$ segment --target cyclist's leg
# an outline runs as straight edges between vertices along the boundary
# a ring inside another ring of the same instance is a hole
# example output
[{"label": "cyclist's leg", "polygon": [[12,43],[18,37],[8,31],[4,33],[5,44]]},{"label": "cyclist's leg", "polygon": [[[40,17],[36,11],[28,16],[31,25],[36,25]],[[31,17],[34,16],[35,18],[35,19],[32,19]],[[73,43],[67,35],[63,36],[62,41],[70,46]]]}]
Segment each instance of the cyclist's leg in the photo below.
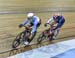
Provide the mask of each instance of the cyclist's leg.
[{"label": "cyclist's leg", "polygon": [[47,29],[43,31],[45,32],[43,32],[45,36],[49,36],[48,37],[51,35],[49,31],[50,31],[50,28]]},{"label": "cyclist's leg", "polygon": [[36,32],[35,32],[31,34],[28,40],[29,43],[33,40],[36,35]]},{"label": "cyclist's leg", "polygon": [[49,36],[47,37],[49,37],[49,41],[51,41],[55,39],[56,39],[57,36],[59,32],[59,29],[58,29],[54,31],[53,32],[50,28],[49,32]]},{"label": "cyclist's leg", "polygon": [[57,37],[59,33],[59,30],[61,29],[56,29],[54,32],[53,39],[57,39]]},{"label": "cyclist's leg", "polygon": [[[32,35],[30,33],[27,37],[26,42],[25,40],[24,44],[27,45],[31,42],[30,36]],[[31,23],[27,26],[31,29],[33,25],[32,23]]]},{"label": "cyclist's leg", "polygon": [[[27,41],[31,42],[34,38],[36,35],[37,31],[33,33],[32,33],[29,40]],[[38,29],[41,23],[38,23],[37,26]],[[33,25],[32,24],[32,26],[33,26]]]},{"label": "cyclist's leg", "polygon": [[51,30],[50,28],[49,31],[48,35],[49,41],[52,41],[52,35],[54,35],[52,31]]},{"label": "cyclist's leg", "polygon": [[[30,37],[29,35],[27,40],[29,43],[33,40],[32,37],[33,37],[35,33],[34,34],[30,34]],[[34,24],[32,23],[31,22],[28,26],[28,27],[32,28]]]}]

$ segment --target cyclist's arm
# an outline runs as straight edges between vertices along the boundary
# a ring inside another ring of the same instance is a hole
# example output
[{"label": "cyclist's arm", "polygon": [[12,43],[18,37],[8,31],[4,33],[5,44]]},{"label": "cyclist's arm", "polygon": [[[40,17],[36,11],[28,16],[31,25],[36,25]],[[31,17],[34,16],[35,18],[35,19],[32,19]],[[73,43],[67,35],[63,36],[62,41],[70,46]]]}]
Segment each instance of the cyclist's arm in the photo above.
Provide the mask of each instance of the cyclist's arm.
[{"label": "cyclist's arm", "polygon": [[49,24],[52,28],[52,26],[54,22],[54,20],[52,16],[45,24],[44,26],[47,26]]},{"label": "cyclist's arm", "polygon": [[50,24],[51,25],[54,21],[53,17],[49,19],[46,23],[46,24]]},{"label": "cyclist's arm", "polygon": [[27,24],[28,22],[27,18],[22,24],[23,26]]}]

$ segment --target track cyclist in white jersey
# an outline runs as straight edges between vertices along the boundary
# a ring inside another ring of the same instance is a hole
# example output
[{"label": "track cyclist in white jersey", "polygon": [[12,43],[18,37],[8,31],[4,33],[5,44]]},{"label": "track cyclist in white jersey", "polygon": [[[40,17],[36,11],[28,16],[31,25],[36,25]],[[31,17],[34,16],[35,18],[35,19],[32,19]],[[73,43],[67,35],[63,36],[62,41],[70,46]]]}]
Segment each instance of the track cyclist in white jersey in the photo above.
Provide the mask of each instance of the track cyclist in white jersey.
[{"label": "track cyclist in white jersey", "polygon": [[[23,27],[27,24],[29,23],[28,27],[32,28],[31,32],[31,36],[32,36],[36,37],[33,35],[36,35],[37,30],[41,23],[41,19],[33,13],[29,13],[27,14],[27,18],[21,25],[20,23],[19,28]],[[28,44],[34,39],[32,38],[31,38],[27,40],[24,44]]]}]

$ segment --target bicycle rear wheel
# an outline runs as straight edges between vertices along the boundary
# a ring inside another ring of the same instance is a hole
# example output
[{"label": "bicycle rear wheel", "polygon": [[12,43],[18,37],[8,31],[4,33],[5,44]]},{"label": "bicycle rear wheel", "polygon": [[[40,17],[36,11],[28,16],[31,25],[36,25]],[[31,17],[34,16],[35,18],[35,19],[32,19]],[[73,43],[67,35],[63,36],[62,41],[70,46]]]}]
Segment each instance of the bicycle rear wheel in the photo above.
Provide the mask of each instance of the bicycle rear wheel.
[{"label": "bicycle rear wheel", "polygon": [[18,34],[12,44],[12,48],[15,48],[19,46],[23,39],[25,34],[23,33],[25,32],[20,32],[22,33]]}]

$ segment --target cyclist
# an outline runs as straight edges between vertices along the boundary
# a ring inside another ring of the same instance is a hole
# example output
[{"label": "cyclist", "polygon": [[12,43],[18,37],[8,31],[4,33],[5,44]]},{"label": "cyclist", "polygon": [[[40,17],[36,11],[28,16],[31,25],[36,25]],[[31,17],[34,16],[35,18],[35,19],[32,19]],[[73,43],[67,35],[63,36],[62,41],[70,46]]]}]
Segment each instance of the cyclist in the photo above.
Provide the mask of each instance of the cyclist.
[{"label": "cyclist", "polygon": [[[31,29],[32,27],[31,34],[30,36],[32,37],[30,38],[26,41],[23,43],[27,45],[32,41],[36,34],[37,30],[41,23],[41,19],[37,16],[33,14],[35,13],[29,13],[27,14],[27,18],[21,25],[20,23],[19,28],[23,27],[24,26],[28,23],[30,24],[28,25]],[[34,37],[33,38],[33,36],[34,36]]]},{"label": "cyclist", "polygon": [[[60,14],[59,13],[55,13],[44,25],[46,28],[47,24],[50,24],[51,28],[50,26],[50,34],[53,34],[52,41],[54,38],[55,40],[57,36],[61,27],[63,26],[65,22],[65,18]],[[55,25],[54,27],[52,26]]]}]

